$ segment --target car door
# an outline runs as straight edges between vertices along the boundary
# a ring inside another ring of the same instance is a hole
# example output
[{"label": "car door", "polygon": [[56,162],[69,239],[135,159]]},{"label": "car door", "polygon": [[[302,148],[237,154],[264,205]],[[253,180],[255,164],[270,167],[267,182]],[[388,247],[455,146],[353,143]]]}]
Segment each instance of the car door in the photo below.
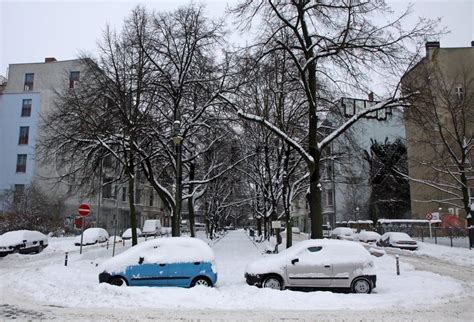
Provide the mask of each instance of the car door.
[{"label": "car door", "polygon": [[166,286],[167,281],[169,273],[169,269],[167,264],[159,263],[143,263],[130,266],[127,269],[126,274],[129,280],[130,286]]},{"label": "car door", "polygon": [[286,270],[289,283],[288,286],[303,287],[325,287],[330,285],[332,273],[332,266],[324,261],[324,254],[323,247],[320,246],[316,247],[310,247],[306,248],[302,251],[286,266]]},{"label": "car door", "polygon": [[172,286],[188,287],[196,276],[198,276],[201,268],[201,262],[192,262],[188,263],[177,263],[169,264],[169,285]]}]

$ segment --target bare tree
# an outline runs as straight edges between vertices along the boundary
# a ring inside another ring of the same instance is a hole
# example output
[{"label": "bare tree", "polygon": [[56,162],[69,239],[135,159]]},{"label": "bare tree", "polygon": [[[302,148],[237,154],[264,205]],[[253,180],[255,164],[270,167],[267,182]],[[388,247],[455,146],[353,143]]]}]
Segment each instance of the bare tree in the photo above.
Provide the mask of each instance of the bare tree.
[{"label": "bare tree", "polygon": [[433,22],[421,21],[409,30],[402,30],[401,23],[408,14],[408,10],[404,13],[383,25],[377,25],[370,21],[375,15],[384,15],[390,10],[383,1],[308,1],[304,0],[286,1],[244,1],[233,10],[237,17],[247,26],[258,16],[262,23],[260,37],[262,41],[257,44],[262,58],[275,51],[285,51],[293,63],[296,73],[289,74],[300,86],[300,90],[304,98],[307,122],[307,134],[306,144],[301,144],[290,135],[267,119],[265,115],[260,115],[248,110],[245,104],[239,104],[239,100],[230,94],[222,95],[222,99],[232,106],[241,118],[259,123],[272,131],[300,154],[306,163],[310,182],[310,194],[311,238],[322,238],[322,226],[320,176],[320,160],[324,149],[362,117],[367,114],[377,110],[401,104],[407,96],[397,96],[398,87],[393,88],[390,94],[369,108],[361,110],[337,128],[327,133],[320,131],[329,99],[325,94],[324,87],[329,88],[326,84],[333,84],[329,87],[340,92],[347,90],[368,92],[369,74],[384,69],[399,73],[411,62],[413,57],[406,49],[408,41],[426,37],[433,29]]}]

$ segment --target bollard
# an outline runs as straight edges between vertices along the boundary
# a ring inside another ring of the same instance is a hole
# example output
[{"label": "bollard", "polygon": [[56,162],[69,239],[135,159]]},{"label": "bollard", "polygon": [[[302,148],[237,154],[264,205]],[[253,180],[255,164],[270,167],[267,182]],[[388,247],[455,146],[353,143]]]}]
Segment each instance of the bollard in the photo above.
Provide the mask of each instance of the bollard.
[{"label": "bollard", "polygon": [[124,248],[125,246],[125,239],[122,239],[123,245]]},{"label": "bollard", "polygon": [[421,232],[421,239],[423,243],[424,241],[424,231],[422,227]]},{"label": "bollard", "polygon": [[435,244],[437,244],[437,230],[436,229],[434,230]]},{"label": "bollard", "polygon": [[397,275],[400,275],[399,260],[399,255],[396,255],[396,265]]},{"label": "bollard", "polygon": [[450,244],[452,248],[453,246],[453,236],[451,232],[450,233]]},{"label": "bollard", "polygon": [[108,250],[109,248],[109,239],[107,239],[106,249]]},{"label": "bollard", "polygon": [[65,252],[65,264],[63,265],[67,266],[68,260],[68,252]]}]

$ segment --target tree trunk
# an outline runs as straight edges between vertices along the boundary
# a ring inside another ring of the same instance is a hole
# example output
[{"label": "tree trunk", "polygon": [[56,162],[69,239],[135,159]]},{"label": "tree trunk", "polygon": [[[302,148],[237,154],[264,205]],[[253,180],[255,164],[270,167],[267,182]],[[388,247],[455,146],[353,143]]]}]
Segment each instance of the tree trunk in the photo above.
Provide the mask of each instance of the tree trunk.
[{"label": "tree trunk", "polygon": [[[194,202],[194,197],[192,196],[188,199],[188,207],[189,221],[190,233],[191,237],[195,237],[195,223]],[[192,181],[194,180],[195,168],[195,164],[191,162],[190,167],[189,180]],[[192,195],[192,194],[194,186],[195,185],[191,184],[189,186],[189,194]]]},{"label": "tree trunk", "polygon": [[175,207],[173,216],[172,235],[174,237],[179,237],[180,235],[181,212],[182,198],[182,177],[181,154],[181,144],[177,144],[176,147],[176,188],[175,203]]},{"label": "tree trunk", "polygon": [[132,235],[132,246],[137,245],[137,234],[136,230],[137,226],[136,220],[135,201],[135,181],[134,160],[132,155],[130,155],[129,165],[129,169],[127,169],[128,177],[128,188],[129,204],[130,216]]}]

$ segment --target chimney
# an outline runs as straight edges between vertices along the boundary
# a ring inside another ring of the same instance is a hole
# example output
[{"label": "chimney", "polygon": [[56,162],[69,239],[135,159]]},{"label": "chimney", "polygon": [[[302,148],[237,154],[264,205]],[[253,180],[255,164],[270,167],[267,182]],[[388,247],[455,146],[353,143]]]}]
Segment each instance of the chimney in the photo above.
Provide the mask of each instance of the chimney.
[{"label": "chimney", "polygon": [[52,57],[46,57],[44,62],[46,63],[55,62],[57,61],[56,58]]},{"label": "chimney", "polygon": [[374,100],[374,96],[373,92],[370,92],[368,95],[368,101],[372,102]]},{"label": "chimney", "polygon": [[431,42],[426,42],[425,46],[426,52],[426,57],[431,60],[433,56],[433,52],[438,49],[440,48],[440,42],[438,41],[435,41]]}]

